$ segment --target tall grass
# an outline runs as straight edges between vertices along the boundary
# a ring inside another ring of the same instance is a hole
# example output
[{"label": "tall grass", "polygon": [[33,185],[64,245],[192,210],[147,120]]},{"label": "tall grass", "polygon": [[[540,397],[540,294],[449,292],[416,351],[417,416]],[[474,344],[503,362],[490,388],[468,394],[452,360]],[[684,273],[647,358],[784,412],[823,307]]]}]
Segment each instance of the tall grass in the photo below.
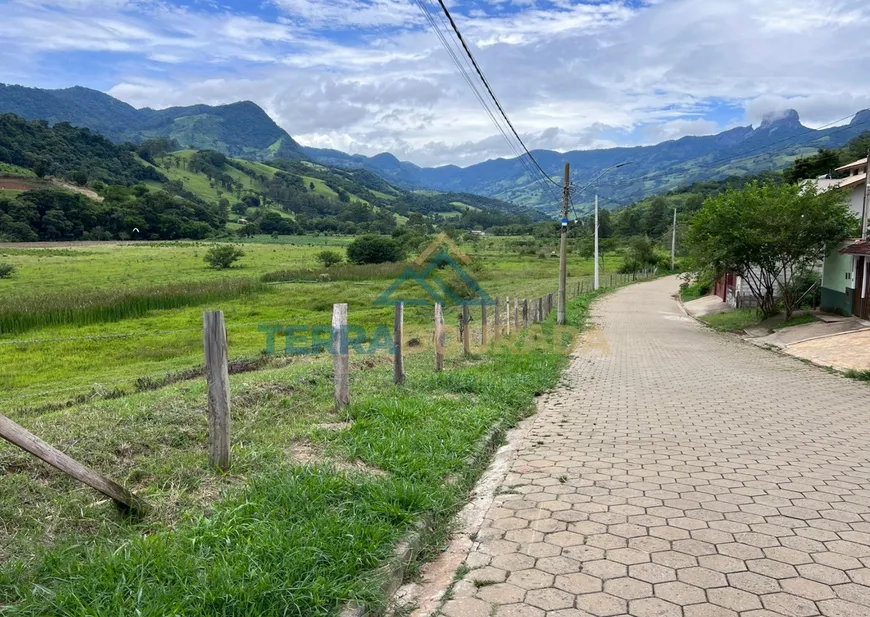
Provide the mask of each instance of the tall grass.
[{"label": "tall grass", "polygon": [[211,281],[195,282],[147,288],[106,290],[86,292],[53,293],[35,296],[12,296],[0,298],[0,334],[17,334],[36,328],[66,325],[89,325],[140,317],[153,310],[171,309],[229,299],[237,298],[264,291],[269,288],[261,283],[247,280],[229,279]]},{"label": "tall grass", "polygon": [[261,281],[269,283],[280,282],[350,281],[355,282],[370,280],[396,279],[409,267],[415,267],[409,262],[387,262],[387,263],[362,265],[350,264],[339,265],[328,268],[319,268],[284,270],[269,273],[262,275]]}]

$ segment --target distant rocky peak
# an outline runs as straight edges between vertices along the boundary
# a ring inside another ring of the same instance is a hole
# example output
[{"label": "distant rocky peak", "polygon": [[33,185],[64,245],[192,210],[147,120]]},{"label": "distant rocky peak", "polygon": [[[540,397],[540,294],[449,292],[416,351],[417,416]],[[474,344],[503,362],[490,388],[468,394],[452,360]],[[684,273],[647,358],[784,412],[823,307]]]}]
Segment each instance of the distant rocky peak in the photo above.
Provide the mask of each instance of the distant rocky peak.
[{"label": "distant rocky peak", "polygon": [[775,126],[783,126],[787,125],[796,126],[801,126],[800,117],[797,111],[793,109],[774,111],[764,114],[759,130],[769,129]]}]

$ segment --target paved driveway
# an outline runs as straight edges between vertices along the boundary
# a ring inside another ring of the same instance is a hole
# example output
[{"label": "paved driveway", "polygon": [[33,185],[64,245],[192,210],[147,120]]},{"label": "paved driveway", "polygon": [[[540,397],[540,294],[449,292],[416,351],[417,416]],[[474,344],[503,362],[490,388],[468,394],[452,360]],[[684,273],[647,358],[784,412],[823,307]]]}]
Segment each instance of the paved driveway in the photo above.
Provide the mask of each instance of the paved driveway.
[{"label": "paved driveway", "polygon": [[594,311],[595,328],[589,331],[559,390],[541,403],[540,414],[527,421],[525,434],[465,564],[469,569],[440,610],[449,617],[573,617],[628,615],[639,617],[685,617],[870,616],[870,387],[706,330],[682,314],[672,297],[678,282],[669,279],[635,285],[606,297]]}]

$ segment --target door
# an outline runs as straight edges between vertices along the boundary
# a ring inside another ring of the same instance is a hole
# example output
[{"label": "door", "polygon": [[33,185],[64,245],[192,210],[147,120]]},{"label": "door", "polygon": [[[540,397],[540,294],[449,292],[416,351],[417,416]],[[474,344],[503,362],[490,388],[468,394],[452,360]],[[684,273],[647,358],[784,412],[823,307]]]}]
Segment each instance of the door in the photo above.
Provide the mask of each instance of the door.
[{"label": "door", "polygon": [[870,261],[867,257],[862,256],[857,258],[855,287],[853,299],[853,314],[863,319],[870,319],[870,290],[868,290],[870,276],[867,272],[867,266]]}]

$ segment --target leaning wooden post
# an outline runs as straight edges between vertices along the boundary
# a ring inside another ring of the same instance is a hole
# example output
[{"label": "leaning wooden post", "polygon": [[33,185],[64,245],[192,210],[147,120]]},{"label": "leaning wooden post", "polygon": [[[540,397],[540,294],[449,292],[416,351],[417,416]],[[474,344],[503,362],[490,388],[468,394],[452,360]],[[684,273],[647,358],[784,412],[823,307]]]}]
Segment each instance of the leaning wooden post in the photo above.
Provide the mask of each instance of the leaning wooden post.
[{"label": "leaning wooden post", "polygon": [[489,341],[487,307],[485,299],[481,299],[481,346],[486,347]]},{"label": "leaning wooden post", "polygon": [[120,504],[138,512],[143,512],[148,509],[147,504],[118,484],[86,467],[23,428],[4,415],[0,413],[0,437],[6,440],[45,462],[105,495]]},{"label": "leaning wooden post", "polygon": [[334,374],[334,394],[336,411],[340,411],[350,404],[349,381],[348,317],[347,304],[333,304],[332,331]]},{"label": "leaning wooden post", "polygon": [[228,371],[228,346],[223,311],[212,311],[203,313],[204,327],[204,342],[206,373],[208,390],[208,417],[210,446],[209,455],[210,465],[225,473],[230,467],[230,436],[231,428],[230,389]]},{"label": "leaning wooden post", "polygon": [[435,303],[435,366],[436,373],[443,370],[445,344],[446,342],[446,335],[444,325],[443,310],[440,303]]},{"label": "leaning wooden post", "polygon": [[462,332],[464,355],[470,355],[471,351],[470,319],[470,315],[468,303],[467,303],[463,303],[462,314],[462,321],[463,327]]},{"label": "leaning wooden post", "polygon": [[529,324],[529,304],[528,299],[523,299],[522,314],[523,328],[528,328]]},{"label": "leaning wooden post", "polygon": [[403,315],[404,304],[400,302],[395,305],[394,336],[394,382],[398,385],[404,383],[405,377],[403,359]]}]

